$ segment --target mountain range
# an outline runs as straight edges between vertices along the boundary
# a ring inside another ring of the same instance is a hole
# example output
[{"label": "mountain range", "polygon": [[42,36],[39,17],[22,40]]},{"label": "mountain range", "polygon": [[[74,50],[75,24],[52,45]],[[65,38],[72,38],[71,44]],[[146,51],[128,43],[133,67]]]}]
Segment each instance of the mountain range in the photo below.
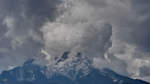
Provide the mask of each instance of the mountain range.
[{"label": "mountain range", "polygon": [[[64,61],[68,59],[68,52],[65,52],[60,59],[58,59],[55,65],[58,67],[50,67],[39,65],[34,63],[34,59],[28,59],[27,62],[26,60],[22,66],[20,66],[16,67],[10,70],[4,71],[0,74],[0,84],[150,84],[150,83],[146,82],[142,80],[137,79],[133,79],[125,76],[120,75],[117,73],[109,69],[104,69],[100,70],[90,66],[90,61],[85,58],[81,56],[81,53],[78,53],[75,60],[70,63],[69,61],[70,66],[65,63],[65,68],[61,66],[60,68],[59,65],[59,64]],[[87,61],[84,61],[85,60]]]}]

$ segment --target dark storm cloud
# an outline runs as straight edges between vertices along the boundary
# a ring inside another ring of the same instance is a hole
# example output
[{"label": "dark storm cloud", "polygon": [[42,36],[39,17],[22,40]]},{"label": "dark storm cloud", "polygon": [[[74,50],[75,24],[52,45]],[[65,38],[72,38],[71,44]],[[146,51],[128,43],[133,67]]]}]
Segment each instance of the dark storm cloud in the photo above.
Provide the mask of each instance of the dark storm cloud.
[{"label": "dark storm cloud", "polygon": [[[44,22],[48,20],[50,21],[54,21],[56,17],[57,13],[56,14],[57,8],[57,4],[58,6],[61,2],[61,0],[0,0],[0,58],[1,56],[0,62],[1,70],[6,69],[12,64],[13,65],[18,65],[28,58],[33,58],[38,56],[40,52],[40,51],[44,44],[43,43],[42,37],[43,37],[42,33],[40,30],[40,28]],[[4,60],[6,61],[1,61]]]},{"label": "dark storm cloud", "polygon": [[[124,40],[128,41],[128,42],[133,44],[137,46],[138,48],[139,46],[139,49],[145,52],[149,52],[150,50],[149,43],[150,45],[150,23],[149,25],[150,17],[150,10],[149,12],[150,6],[150,1],[148,0],[132,0],[131,3],[131,8],[134,13],[133,13],[136,19],[134,20],[136,21],[133,21],[127,24],[128,26],[127,25],[128,32],[124,32],[122,36],[120,36],[125,38],[122,38],[122,40]],[[130,34],[126,36],[128,37],[124,37],[127,33]]]},{"label": "dark storm cloud", "polygon": [[26,0],[25,3],[26,4],[28,4],[26,6],[27,10],[26,8],[27,15],[31,16],[35,16],[40,18],[40,20],[45,19],[55,20],[55,17],[57,13],[56,12],[56,7],[60,2],[60,0]]},{"label": "dark storm cloud", "polygon": [[95,24],[88,27],[90,28],[86,30],[85,31],[83,38],[82,37],[83,41],[82,40],[81,44],[83,48],[85,47],[88,49],[85,49],[85,52],[83,52],[90,56],[94,56],[92,57],[97,56],[103,58],[104,58],[104,53],[109,49],[107,48],[111,47],[111,43],[112,29],[112,25],[108,23],[102,23],[104,24],[97,23],[99,24]]}]

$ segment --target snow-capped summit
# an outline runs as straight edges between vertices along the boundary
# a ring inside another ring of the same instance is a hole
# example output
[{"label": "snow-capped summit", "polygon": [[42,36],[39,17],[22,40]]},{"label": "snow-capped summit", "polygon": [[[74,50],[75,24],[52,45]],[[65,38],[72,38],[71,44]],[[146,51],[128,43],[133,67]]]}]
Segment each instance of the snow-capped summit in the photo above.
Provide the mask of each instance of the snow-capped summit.
[{"label": "snow-capped summit", "polygon": [[[72,57],[67,55],[69,55],[69,52],[65,52],[60,59],[59,58],[55,67],[50,68],[53,70],[49,70],[48,66],[42,66],[34,63],[34,59],[30,59],[26,61],[23,65],[7,71],[3,71],[0,75],[0,84],[150,84],[146,82],[145,82],[141,80],[137,80],[122,76],[116,73],[109,69],[107,69],[99,70],[91,66],[91,62],[87,57],[83,56],[80,52],[76,54],[77,55]],[[63,64],[65,65],[61,66],[59,66]]]}]

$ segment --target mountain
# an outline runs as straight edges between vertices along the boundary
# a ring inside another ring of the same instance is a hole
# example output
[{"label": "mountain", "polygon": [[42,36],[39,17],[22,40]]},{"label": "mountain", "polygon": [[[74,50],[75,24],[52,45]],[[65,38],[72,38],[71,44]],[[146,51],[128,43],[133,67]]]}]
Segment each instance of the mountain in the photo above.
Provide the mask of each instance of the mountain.
[{"label": "mountain", "polygon": [[[82,53],[78,53],[76,56],[76,60],[74,57],[74,61],[67,61],[69,59],[69,56],[63,56],[69,54],[65,52],[64,55],[57,60],[56,65],[58,67],[47,68],[49,67],[39,65],[34,63],[33,64],[34,60],[32,59],[27,60],[22,66],[14,68],[14,69],[6,71],[3,71],[0,75],[0,84],[150,84],[150,83],[141,80],[135,79],[133,79],[120,75],[109,69],[107,69],[99,70],[91,66],[90,65],[90,61],[86,59],[88,58],[82,57]],[[61,67],[59,67],[59,64],[65,62],[66,60],[65,66]],[[69,67],[67,64],[67,63],[71,64]],[[49,70],[52,69],[54,70]],[[63,68],[64,67],[66,68]]]}]

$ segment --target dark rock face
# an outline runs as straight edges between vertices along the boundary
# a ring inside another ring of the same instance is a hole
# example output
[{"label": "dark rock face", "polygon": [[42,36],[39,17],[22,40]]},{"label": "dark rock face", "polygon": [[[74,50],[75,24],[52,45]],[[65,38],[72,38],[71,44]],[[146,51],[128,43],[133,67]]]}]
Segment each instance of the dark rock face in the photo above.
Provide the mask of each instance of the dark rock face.
[{"label": "dark rock face", "polygon": [[[78,73],[75,71],[71,71],[66,74],[68,74],[77,73],[75,79],[72,79],[72,78],[60,73],[54,72],[50,72],[46,66],[41,66],[33,63],[34,60],[32,59],[30,59],[26,61],[23,66],[17,67],[11,70],[5,71],[3,71],[0,75],[0,84],[150,84],[144,81],[135,79],[136,80],[123,76],[122,76],[116,73],[111,70],[107,69],[99,70],[94,68],[90,66],[89,67],[89,72],[85,75],[83,75],[84,71],[79,70]],[[63,59],[67,59],[69,57],[63,57]]]}]

